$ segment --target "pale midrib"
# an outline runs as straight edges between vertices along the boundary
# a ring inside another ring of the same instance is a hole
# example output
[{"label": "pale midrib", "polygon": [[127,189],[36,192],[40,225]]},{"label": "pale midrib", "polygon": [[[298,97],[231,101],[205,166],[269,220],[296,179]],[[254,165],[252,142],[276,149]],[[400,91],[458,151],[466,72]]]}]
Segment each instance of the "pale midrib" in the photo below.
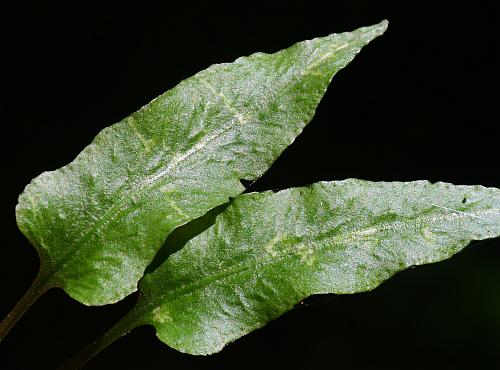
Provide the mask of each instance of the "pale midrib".
[{"label": "pale midrib", "polygon": [[[116,203],[112,207],[108,208],[102,216],[94,221],[87,229],[87,232],[74,240],[72,244],[79,244],[84,245],[97,235],[97,232],[111,222],[122,212],[128,208],[126,200],[141,194],[141,192],[153,186],[180,163],[193,155],[197,153],[214,140],[220,137],[239,124],[245,124],[245,115],[236,109],[229,99],[221,92],[216,90],[209,81],[208,81],[198,74],[194,76],[208,88],[212,94],[219,97],[224,103],[227,109],[233,113],[236,119],[232,123],[205,139],[201,141],[185,153],[177,156],[170,162],[168,166],[154,174],[147,177],[136,185],[132,184],[132,188],[122,194]],[[333,55],[336,51],[345,48],[348,44],[334,45],[334,50],[329,50],[317,58],[323,62],[326,60],[325,55],[329,57]],[[72,259],[67,257],[74,251],[70,249],[59,261],[55,269]],[[293,80],[301,78],[301,72],[292,77]],[[319,66],[316,62],[311,64],[315,67]],[[310,72],[310,67],[303,69]]]},{"label": "pale midrib", "polygon": [[[460,213],[423,215],[422,217],[418,217],[410,218],[411,222],[398,220],[381,223],[379,228],[376,224],[368,227],[350,231],[341,235],[328,236],[328,232],[309,237],[303,241],[294,244],[294,246],[310,243],[313,254],[320,249],[351,240],[356,237],[369,235],[395,229],[399,231],[413,228],[416,229],[426,225],[433,225],[426,222],[430,219],[437,221],[460,219],[466,218],[465,215],[472,217],[479,217],[478,214],[488,214],[495,210],[488,209],[484,210],[476,211],[474,215],[454,210],[452,211]],[[231,268],[224,269],[206,277],[201,278],[195,282],[184,285],[169,291],[164,304],[179,296],[214,282],[222,281],[227,278],[237,275],[246,271],[271,264],[300,253],[302,250],[296,247],[293,249],[284,249],[276,251],[276,255],[261,261],[246,263],[244,262]],[[329,240],[331,244],[318,243],[325,240]],[[491,220],[480,218],[489,222]],[[258,251],[261,252],[269,254],[262,250]]]},{"label": "pale midrib", "polygon": [[[74,246],[78,244],[83,245],[92,239],[92,237],[97,235],[97,232],[111,222],[123,211],[128,208],[126,200],[136,196],[145,190],[154,186],[160,179],[164,177],[176,167],[180,163],[199,152],[213,141],[220,137],[235,127],[245,123],[243,116],[232,104],[229,104],[227,97],[221,93],[217,92],[209,82],[197,76],[209,89],[212,94],[216,94],[224,101],[226,108],[234,114],[236,118],[228,125],[217,131],[213,134],[201,140],[186,152],[181,155],[176,156],[167,166],[156,173],[147,177],[138,183],[138,185],[133,187],[128,191],[124,192],[115,205],[107,209],[103,216],[96,220],[93,224],[89,226],[88,231],[78,238],[73,241]],[[73,251],[69,250],[56,266],[60,266],[68,261],[67,255],[72,255]]]},{"label": "pale midrib", "polygon": [[[78,238],[73,241],[74,244],[84,244],[91,240],[96,236],[98,231],[114,220],[119,214],[128,208],[126,199],[133,199],[132,197],[136,196],[145,190],[154,186],[159,180],[163,178],[170,172],[180,163],[200,151],[214,140],[220,137],[235,127],[246,123],[245,115],[236,108],[228,97],[221,92],[216,90],[212,84],[198,74],[194,76],[205,85],[212,95],[219,97],[223,102],[225,106],[236,118],[227,126],[216,132],[212,135],[199,142],[186,152],[173,158],[171,162],[163,169],[161,169],[156,173],[147,177],[136,185],[132,185],[133,187],[121,195],[117,202],[111,207],[107,209],[103,215],[89,226],[88,231]],[[336,51],[344,48],[349,45],[344,44],[339,46],[335,46],[333,51],[330,50],[317,58],[323,62],[326,60],[325,55],[329,57],[333,55]],[[58,266],[67,262],[67,256],[73,251],[68,251],[67,255],[64,256]],[[299,79],[301,74],[297,74],[291,79]],[[313,67],[317,67],[317,63],[312,63]],[[309,71],[310,67],[303,70]]]}]

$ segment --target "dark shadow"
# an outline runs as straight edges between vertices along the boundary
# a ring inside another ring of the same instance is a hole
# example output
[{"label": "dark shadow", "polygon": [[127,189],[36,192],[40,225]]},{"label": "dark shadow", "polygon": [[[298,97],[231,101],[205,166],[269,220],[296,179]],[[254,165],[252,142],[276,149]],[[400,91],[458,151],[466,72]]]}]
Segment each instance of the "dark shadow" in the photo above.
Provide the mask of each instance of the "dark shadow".
[{"label": "dark shadow", "polygon": [[256,180],[252,180],[240,179],[241,184],[246,188],[244,189],[246,189],[252,185],[255,181]]},{"label": "dark shadow", "polygon": [[146,274],[152,272],[164,262],[169,256],[182,248],[188,241],[204,231],[214,224],[216,217],[226,209],[232,201],[221,205],[209,211],[204,215],[186,224],[175,229],[167,238],[152,262],[146,270]]}]

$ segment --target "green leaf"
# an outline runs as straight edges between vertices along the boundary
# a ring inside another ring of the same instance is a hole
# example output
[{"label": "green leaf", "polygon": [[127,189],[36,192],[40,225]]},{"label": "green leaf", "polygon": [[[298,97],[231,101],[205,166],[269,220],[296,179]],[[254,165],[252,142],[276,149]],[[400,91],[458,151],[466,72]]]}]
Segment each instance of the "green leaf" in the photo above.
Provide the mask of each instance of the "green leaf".
[{"label": "green leaf", "polygon": [[188,242],[184,248],[172,255],[153,273],[146,274],[139,285],[140,295],[138,304],[132,312],[134,325],[151,324],[156,328],[157,336],[168,345],[180,351],[192,354],[209,354],[219,351],[228,343],[260,327],[289,310],[308,295],[325,293],[348,294],[371,290],[397,272],[409,267],[443,260],[462,250],[470,241],[500,236],[500,189],[477,186],[456,186],[446,183],[412,182],[376,183],[358,180],[336,182],[322,182],[306,188],[297,188],[274,193],[254,193],[238,197],[216,220],[214,225]]},{"label": "green leaf", "polygon": [[90,306],[115,302],[136,290],[137,283],[171,231],[244,191],[240,179],[256,180],[295,138],[310,120],[333,75],[350,62],[363,46],[384,32],[387,26],[385,21],[377,25],[359,29],[351,33],[335,34],[298,43],[287,49],[273,54],[258,53],[238,59],[232,64],[217,64],[185,80],[132,115],[100,132],[89,146],[84,149],[72,163],[58,170],[44,173],[32,181],[21,195],[16,210],[18,226],[36,248],[41,258],[41,273],[45,287],[60,286],[75,299]]}]

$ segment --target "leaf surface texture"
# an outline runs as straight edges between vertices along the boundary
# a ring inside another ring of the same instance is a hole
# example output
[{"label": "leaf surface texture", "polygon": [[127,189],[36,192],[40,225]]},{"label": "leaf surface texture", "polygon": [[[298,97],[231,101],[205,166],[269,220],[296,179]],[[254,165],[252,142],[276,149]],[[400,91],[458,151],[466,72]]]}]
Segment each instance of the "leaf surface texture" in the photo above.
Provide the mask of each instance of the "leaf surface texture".
[{"label": "leaf surface texture", "polygon": [[471,241],[500,236],[500,189],[477,186],[456,186],[447,183],[411,182],[371,182],[351,179],[337,182],[323,182],[304,188],[295,188],[274,193],[270,192],[245,194],[235,199],[225,211],[218,216],[214,225],[188,242],[184,248],[172,255],[152,273],[145,275],[140,284],[140,298],[135,313],[138,322],[155,326],[159,339],[175,349],[192,354],[209,354],[219,351],[228,343],[260,327],[289,310],[308,295],[325,293],[348,294],[371,290],[397,272],[412,266],[441,261],[462,250]]},{"label": "leaf surface texture", "polygon": [[69,295],[85,304],[94,305],[113,303],[136,290],[137,283],[171,231],[238,195],[245,189],[239,179],[254,180],[264,173],[311,119],[333,75],[348,64],[365,44],[384,32],[387,24],[383,22],[374,26],[297,43],[291,47],[273,54],[258,53],[237,59],[234,63],[217,64],[185,80],[125,119],[101,131],[89,146],[82,151],[72,163],[57,170],[43,173],[32,181],[20,196],[16,211],[18,226],[36,248],[41,258],[41,269],[47,277],[47,285],[63,287]]}]

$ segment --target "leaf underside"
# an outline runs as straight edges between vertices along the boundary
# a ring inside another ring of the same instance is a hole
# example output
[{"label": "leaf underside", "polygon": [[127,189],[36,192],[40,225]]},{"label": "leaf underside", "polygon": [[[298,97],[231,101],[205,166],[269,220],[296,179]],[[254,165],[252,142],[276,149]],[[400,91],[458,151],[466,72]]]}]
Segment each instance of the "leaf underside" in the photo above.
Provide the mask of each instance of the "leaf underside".
[{"label": "leaf underside", "polygon": [[310,120],[333,75],[348,64],[364,45],[385,31],[387,23],[383,22],[375,26],[362,28],[350,33],[337,34],[298,43],[289,48],[273,54],[258,53],[238,59],[233,63],[214,65],[186,80],[120,122],[101,131],[90,145],[84,149],[72,163],[58,170],[44,173],[34,179],[20,196],[16,211],[18,226],[36,248],[41,258],[41,269],[47,277],[47,285],[62,287],[71,296],[84,304],[98,305],[116,302],[136,290],[138,281],[171,231],[238,195],[245,189],[239,179],[256,180],[295,138]]},{"label": "leaf underside", "polygon": [[338,182],[323,182],[304,188],[296,188],[274,193],[270,192],[245,194],[235,199],[223,213],[218,216],[214,225],[188,242],[184,248],[171,256],[153,272],[145,275],[139,286],[140,293],[135,321],[153,325],[160,339],[175,349],[192,354],[209,354],[219,351],[228,343],[260,327],[289,310],[308,295],[324,293],[347,294],[371,290],[397,272],[409,267],[443,260],[462,250],[470,241],[500,236],[500,190],[478,186],[456,186],[446,183],[412,182],[376,183],[352,179]]}]

